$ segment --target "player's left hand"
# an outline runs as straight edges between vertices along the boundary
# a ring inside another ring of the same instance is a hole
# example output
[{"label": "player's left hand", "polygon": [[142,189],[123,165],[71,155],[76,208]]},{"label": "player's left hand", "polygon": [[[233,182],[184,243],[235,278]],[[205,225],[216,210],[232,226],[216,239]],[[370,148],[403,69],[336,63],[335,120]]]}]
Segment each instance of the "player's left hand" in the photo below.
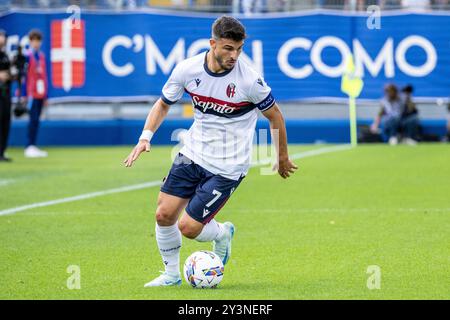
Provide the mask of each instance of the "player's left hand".
[{"label": "player's left hand", "polygon": [[298,166],[294,163],[288,158],[284,159],[280,159],[278,164],[274,165],[274,170],[277,170],[280,176],[285,179],[291,176],[289,175],[292,174],[298,169]]}]

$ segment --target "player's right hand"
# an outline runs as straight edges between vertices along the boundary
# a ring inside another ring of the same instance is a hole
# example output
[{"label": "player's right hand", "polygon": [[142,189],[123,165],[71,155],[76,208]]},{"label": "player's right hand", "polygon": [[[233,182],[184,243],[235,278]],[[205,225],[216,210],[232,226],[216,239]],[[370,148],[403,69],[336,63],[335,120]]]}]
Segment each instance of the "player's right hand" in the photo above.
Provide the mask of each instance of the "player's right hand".
[{"label": "player's right hand", "polygon": [[150,145],[148,141],[146,140],[140,140],[137,145],[136,145],[128,156],[123,162],[124,163],[126,167],[131,167],[132,165],[137,159],[142,152],[149,152],[150,150]]}]

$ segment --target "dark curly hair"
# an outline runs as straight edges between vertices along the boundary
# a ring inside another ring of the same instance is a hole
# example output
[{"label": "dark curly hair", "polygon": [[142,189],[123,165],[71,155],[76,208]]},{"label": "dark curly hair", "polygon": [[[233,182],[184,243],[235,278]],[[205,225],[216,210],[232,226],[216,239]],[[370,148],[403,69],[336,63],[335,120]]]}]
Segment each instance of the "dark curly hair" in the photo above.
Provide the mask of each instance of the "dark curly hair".
[{"label": "dark curly hair", "polygon": [[241,22],[235,18],[228,16],[222,16],[215,20],[212,26],[212,37],[215,39],[230,39],[236,41],[240,41],[246,39],[246,34],[245,29]]}]

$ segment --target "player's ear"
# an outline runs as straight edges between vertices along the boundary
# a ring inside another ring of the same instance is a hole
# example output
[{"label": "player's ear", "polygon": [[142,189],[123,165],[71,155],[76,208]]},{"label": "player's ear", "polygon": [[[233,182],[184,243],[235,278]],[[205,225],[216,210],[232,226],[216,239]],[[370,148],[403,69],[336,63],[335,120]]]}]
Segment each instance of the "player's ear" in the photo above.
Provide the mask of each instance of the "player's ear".
[{"label": "player's ear", "polygon": [[216,40],[212,38],[208,41],[210,42],[210,47],[213,49],[217,48],[216,47],[217,42],[216,41]]}]

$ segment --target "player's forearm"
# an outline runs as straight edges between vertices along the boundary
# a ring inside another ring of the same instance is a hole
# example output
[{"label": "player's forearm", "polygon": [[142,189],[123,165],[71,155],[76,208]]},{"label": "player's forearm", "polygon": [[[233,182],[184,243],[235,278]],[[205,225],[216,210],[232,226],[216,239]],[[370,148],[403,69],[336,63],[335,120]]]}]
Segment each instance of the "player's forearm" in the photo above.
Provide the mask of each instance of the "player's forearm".
[{"label": "player's forearm", "polygon": [[161,99],[158,99],[153,106],[149,112],[144,126],[144,130],[149,130],[153,132],[154,134],[159,127],[163,121],[165,117],[166,117],[170,107],[164,103]]},{"label": "player's forearm", "polygon": [[272,139],[273,145],[274,143],[279,160],[284,160],[288,159],[287,135],[286,130],[285,121],[281,111],[277,108],[278,109],[273,117],[269,119]]}]

